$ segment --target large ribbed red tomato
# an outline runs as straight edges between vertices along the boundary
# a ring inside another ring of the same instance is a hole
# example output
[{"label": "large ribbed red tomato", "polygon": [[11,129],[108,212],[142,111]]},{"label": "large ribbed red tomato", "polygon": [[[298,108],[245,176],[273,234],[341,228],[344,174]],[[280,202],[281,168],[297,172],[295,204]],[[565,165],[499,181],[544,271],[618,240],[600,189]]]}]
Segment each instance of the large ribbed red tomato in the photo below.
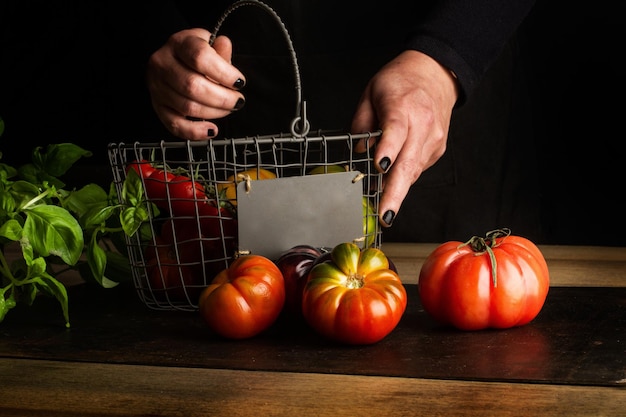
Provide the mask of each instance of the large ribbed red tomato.
[{"label": "large ribbed red tomato", "polygon": [[511,235],[508,228],[487,233],[486,238],[474,237],[467,242],[452,241],[442,244],[433,251],[424,262],[419,276],[418,289],[424,310],[441,323],[465,330],[476,330],[490,328],[508,328],[527,324],[535,318],[543,307],[549,288],[549,271],[543,255],[534,243],[523,237]]}]

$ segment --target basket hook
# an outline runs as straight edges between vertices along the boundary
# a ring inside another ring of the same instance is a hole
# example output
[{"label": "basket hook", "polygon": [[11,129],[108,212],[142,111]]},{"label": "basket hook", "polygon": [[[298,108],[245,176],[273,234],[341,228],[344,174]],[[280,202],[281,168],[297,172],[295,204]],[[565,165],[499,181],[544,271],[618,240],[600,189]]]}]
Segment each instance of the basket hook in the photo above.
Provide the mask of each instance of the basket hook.
[{"label": "basket hook", "polygon": [[296,87],[296,110],[294,119],[292,121],[290,128],[292,135],[296,137],[302,137],[307,135],[310,129],[310,125],[307,119],[306,110],[306,102],[302,100],[302,91],[299,67],[298,62],[292,40],[286,27],[276,12],[269,5],[257,0],[239,0],[230,5],[218,20],[210,37],[209,44],[213,45],[218,32],[223,23],[230,14],[232,12],[242,6],[246,6],[250,5],[260,7],[271,15],[281,28],[287,43],[292,62]]}]

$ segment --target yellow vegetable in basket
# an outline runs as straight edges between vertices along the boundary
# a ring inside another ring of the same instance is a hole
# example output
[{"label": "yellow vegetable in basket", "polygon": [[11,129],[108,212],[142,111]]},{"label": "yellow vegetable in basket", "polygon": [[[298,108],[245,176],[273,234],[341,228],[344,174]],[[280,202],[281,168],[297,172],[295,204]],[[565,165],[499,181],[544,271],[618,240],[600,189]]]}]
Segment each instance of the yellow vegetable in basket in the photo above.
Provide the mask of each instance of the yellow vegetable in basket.
[{"label": "yellow vegetable in basket", "polygon": [[338,165],[321,165],[314,168],[309,171],[309,175],[321,174],[328,173],[336,173],[347,172],[348,170],[348,166],[343,167]]},{"label": "yellow vegetable in basket", "polygon": [[236,174],[236,183],[234,174],[227,178],[228,183],[218,184],[218,191],[223,199],[230,201],[234,206],[237,204],[236,197],[236,184],[237,184],[243,181],[255,180],[274,179],[277,177],[274,173],[266,169],[260,168],[254,168],[239,172]]}]

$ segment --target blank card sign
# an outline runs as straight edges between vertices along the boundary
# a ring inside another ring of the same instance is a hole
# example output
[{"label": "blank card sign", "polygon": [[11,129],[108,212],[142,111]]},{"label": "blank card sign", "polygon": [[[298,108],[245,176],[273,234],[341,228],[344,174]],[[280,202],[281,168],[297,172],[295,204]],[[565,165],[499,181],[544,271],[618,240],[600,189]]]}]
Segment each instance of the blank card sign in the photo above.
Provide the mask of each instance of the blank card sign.
[{"label": "blank card sign", "polygon": [[238,229],[239,251],[262,255],[274,260],[284,251],[296,245],[306,244],[318,247],[333,247],[340,243],[353,241],[363,236],[363,183],[358,179],[360,174],[356,171],[333,173],[260,180],[243,181],[237,185]]}]

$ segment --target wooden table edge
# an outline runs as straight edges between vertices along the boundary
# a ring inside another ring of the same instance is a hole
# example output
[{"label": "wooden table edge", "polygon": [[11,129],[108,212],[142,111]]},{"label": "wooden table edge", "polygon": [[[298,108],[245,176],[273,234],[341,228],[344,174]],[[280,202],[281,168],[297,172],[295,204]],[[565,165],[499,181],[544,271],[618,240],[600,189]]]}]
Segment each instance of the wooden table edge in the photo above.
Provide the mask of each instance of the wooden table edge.
[{"label": "wooden table edge", "polygon": [[[550,273],[551,286],[600,287],[626,287],[626,247],[576,246],[538,245],[546,260]],[[381,248],[390,259],[394,262],[403,281],[408,284],[417,284],[421,267],[424,261],[428,256],[438,245],[433,243],[405,243],[383,242]]]},{"label": "wooden table edge", "polygon": [[618,415],[626,406],[626,389],[619,387],[606,387],[470,381],[306,373],[253,371],[216,369],[149,366],[0,358],[0,370],[5,380],[12,383],[4,386],[0,401],[0,416],[45,415],[49,417],[75,415],[103,416],[182,415],[189,417],[209,415],[222,416],[278,415],[321,416],[461,415],[468,416],[554,415],[581,416]]}]

